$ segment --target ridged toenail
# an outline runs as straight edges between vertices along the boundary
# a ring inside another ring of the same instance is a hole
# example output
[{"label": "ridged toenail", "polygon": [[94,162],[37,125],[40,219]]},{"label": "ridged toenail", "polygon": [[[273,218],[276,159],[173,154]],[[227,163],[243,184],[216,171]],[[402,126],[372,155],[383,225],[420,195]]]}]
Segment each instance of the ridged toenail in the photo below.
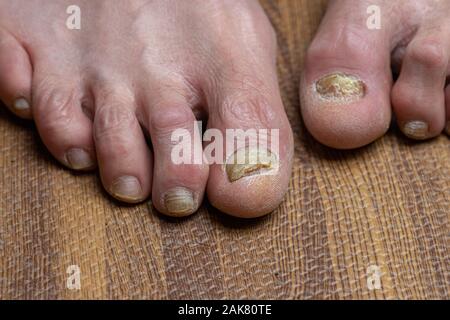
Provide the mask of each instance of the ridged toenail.
[{"label": "ridged toenail", "polygon": [[167,211],[169,215],[177,217],[181,217],[186,216],[192,213],[195,209],[194,200],[192,192],[185,188],[181,187],[177,187],[172,189],[165,193],[164,198],[164,203]]},{"label": "ridged toenail", "polygon": [[354,76],[342,73],[333,73],[323,77],[317,81],[315,87],[317,92],[321,98],[329,100],[338,100],[347,101],[361,98],[365,95],[366,87],[363,81],[358,78]]},{"label": "ridged toenail", "polygon": [[140,184],[137,178],[132,176],[122,176],[114,181],[111,187],[111,191],[112,195],[122,201],[131,202],[136,202],[142,200],[142,189]]},{"label": "ridged toenail", "polygon": [[278,167],[277,157],[273,153],[268,150],[264,152],[261,151],[257,148],[244,148],[237,151],[227,159],[225,167],[228,178],[230,182],[233,182],[247,176],[255,175],[269,172]]},{"label": "ridged toenail", "polygon": [[14,103],[13,107],[17,110],[22,111],[30,109],[30,105],[26,99],[24,98],[19,98],[15,100]]},{"label": "ridged toenail", "polygon": [[448,135],[450,135],[450,121],[448,121],[446,126],[445,130]]},{"label": "ridged toenail", "polygon": [[94,166],[95,164],[90,155],[85,150],[78,148],[72,148],[66,153],[66,157],[67,161],[69,167],[76,170],[81,170],[90,168]]},{"label": "ridged toenail", "polygon": [[429,127],[428,124],[422,121],[408,121],[403,127],[403,133],[408,137],[413,139],[422,140],[427,138],[429,133],[428,132]]}]

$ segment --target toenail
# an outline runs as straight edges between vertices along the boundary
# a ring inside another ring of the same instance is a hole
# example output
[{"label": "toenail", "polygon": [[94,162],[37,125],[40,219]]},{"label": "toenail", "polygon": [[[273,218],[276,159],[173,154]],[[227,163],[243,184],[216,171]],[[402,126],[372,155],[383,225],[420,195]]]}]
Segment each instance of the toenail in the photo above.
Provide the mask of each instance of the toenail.
[{"label": "toenail", "polygon": [[185,188],[181,187],[177,187],[172,189],[165,193],[164,198],[164,202],[167,212],[171,215],[177,217],[181,217],[186,216],[192,213],[195,209],[194,200],[192,192]]},{"label": "toenail", "polygon": [[445,130],[448,135],[450,135],[450,121],[448,121],[446,126]]},{"label": "toenail", "polygon": [[88,152],[82,149],[78,148],[72,148],[66,153],[66,157],[67,163],[69,167],[76,170],[80,170],[92,168],[95,164]]},{"label": "toenail", "polygon": [[24,98],[19,98],[14,101],[14,108],[19,111],[22,111],[30,109],[30,105],[26,99]]},{"label": "toenail", "polygon": [[137,202],[142,200],[142,189],[140,184],[137,178],[132,176],[122,176],[115,180],[112,185],[111,190],[112,195],[120,200],[128,202]]},{"label": "toenail", "polygon": [[264,153],[257,148],[250,148],[246,147],[237,151],[227,159],[227,162],[225,167],[228,178],[231,183],[244,177],[271,172],[278,167],[277,157],[273,153],[268,150]]},{"label": "toenail", "polygon": [[422,140],[427,138],[428,136],[428,128],[429,128],[428,124],[422,121],[408,121],[403,127],[403,133],[408,137],[414,139]]},{"label": "toenail", "polygon": [[366,87],[363,81],[358,78],[354,76],[342,73],[334,73],[325,76],[318,80],[315,87],[317,92],[321,98],[329,100],[343,100],[348,101],[353,99],[357,99],[361,98],[365,95]]}]

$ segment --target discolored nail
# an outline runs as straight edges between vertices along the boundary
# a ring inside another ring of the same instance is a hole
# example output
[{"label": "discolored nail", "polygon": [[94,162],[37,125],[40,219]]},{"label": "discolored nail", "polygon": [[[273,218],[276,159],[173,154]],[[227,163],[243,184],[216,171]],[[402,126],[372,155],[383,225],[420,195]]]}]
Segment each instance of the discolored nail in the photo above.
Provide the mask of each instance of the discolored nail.
[{"label": "discolored nail", "polygon": [[110,190],[113,196],[123,201],[128,202],[138,202],[142,200],[142,189],[138,179],[132,176],[123,176],[116,179],[113,183]]},{"label": "discolored nail", "polygon": [[357,99],[364,97],[366,91],[366,87],[363,81],[358,78],[358,77],[342,73],[333,73],[323,77],[317,81],[315,87],[317,92],[321,98],[329,100],[338,100],[347,101]]},{"label": "discolored nail", "polygon": [[448,121],[446,126],[445,130],[448,135],[450,135],[450,121]]},{"label": "discolored nail", "polygon": [[428,131],[429,127],[428,124],[422,121],[408,121],[403,127],[403,132],[407,137],[418,140],[423,140],[427,138],[428,136]]},{"label": "discolored nail", "polygon": [[23,111],[28,110],[30,109],[30,105],[28,101],[24,98],[19,98],[15,100],[13,105],[14,109],[18,110],[19,111]]},{"label": "discolored nail", "polygon": [[268,172],[278,167],[278,161],[276,156],[267,149],[264,153],[257,148],[244,148],[237,151],[227,159],[225,167],[228,178],[230,182],[233,182],[247,176],[255,175]]},{"label": "discolored nail", "polygon": [[80,170],[92,168],[95,164],[88,152],[82,149],[78,148],[73,148],[68,151],[67,150],[66,157],[67,163],[69,167],[76,170]]},{"label": "discolored nail", "polygon": [[177,217],[181,217],[186,216],[193,213],[195,209],[194,200],[192,192],[185,188],[181,187],[177,187],[172,189],[165,193],[164,198],[164,203],[167,211],[169,215]]}]

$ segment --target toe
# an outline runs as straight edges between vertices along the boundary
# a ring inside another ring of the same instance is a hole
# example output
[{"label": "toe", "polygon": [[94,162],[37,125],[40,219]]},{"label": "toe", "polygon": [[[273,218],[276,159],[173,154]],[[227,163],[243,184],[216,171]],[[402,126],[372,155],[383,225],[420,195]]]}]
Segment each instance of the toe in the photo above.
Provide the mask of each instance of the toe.
[{"label": "toe", "polygon": [[[207,191],[208,197],[213,206],[224,212],[237,217],[250,218],[261,216],[267,214],[276,209],[282,200],[287,189],[292,166],[293,146],[292,132],[283,107],[276,82],[276,78],[273,74],[267,75],[265,82],[261,82],[238,79],[233,80],[229,78],[218,86],[207,91],[208,108],[209,112],[208,129],[203,139],[212,143],[205,145],[204,153],[211,163]],[[269,63],[266,69],[274,70]],[[219,159],[218,155],[225,155]]]},{"label": "toe", "polygon": [[101,88],[94,88],[95,102],[94,127],[94,137],[96,150],[102,182],[106,190],[115,198],[124,202],[135,203],[145,200],[150,193],[151,187],[152,160],[150,151],[146,143],[145,138],[135,114],[136,108],[134,98],[129,95],[129,91],[115,85],[110,85],[115,90],[105,90]]},{"label": "toe", "polygon": [[[390,92],[392,80],[390,65],[390,40],[386,32],[382,32],[378,30],[369,30],[366,26],[366,13],[367,5],[364,0],[355,5],[355,1],[344,1],[340,2],[331,2],[320,28],[308,50],[301,81],[300,91],[302,116],[305,124],[310,133],[320,142],[331,147],[345,149],[355,148],[368,144],[384,134],[389,127],[391,115],[390,100]],[[385,25],[383,30],[390,30],[389,26]]]},{"label": "toe", "polygon": [[422,140],[437,136],[442,132],[445,126],[445,84],[447,73],[449,58],[449,50],[450,46],[444,43],[445,36],[436,33],[432,36],[428,35],[423,35],[419,33],[413,41],[408,45],[402,65],[400,75],[392,91],[392,102],[394,110],[399,126],[405,135],[413,139]]},{"label": "toe", "polygon": [[179,90],[164,95],[162,90],[154,89],[153,92],[160,92],[159,96],[152,95],[148,100],[147,109],[149,129],[154,153],[154,171],[152,193],[152,201],[157,210],[166,215],[178,217],[187,216],[195,212],[201,204],[208,177],[209,167],[203,160],[203,154],[200,129],[193,113],[186,100],[174,98]]},{"label": "toe", "polygon": [[29,57],[26,51],[20,43],[11,35],[7,32],[0,29],[0,98],[11,111],[20,117],[30,119],[32,116],[30,104],[32,76],[32,69]]},{"label": "toe", "polygon": [[94,148],[92,136],[92,123],[83,112],[81,108],[81,94],[75,85],[71,85],[69,81],[62,76],[44,76],[38,72],[33,87],[34,94],[33,101],[33,117],[40,135],[44,143],[51,153],[62,163],[68,167],[75,170],[88,170],[94,168],[96,164]]}]

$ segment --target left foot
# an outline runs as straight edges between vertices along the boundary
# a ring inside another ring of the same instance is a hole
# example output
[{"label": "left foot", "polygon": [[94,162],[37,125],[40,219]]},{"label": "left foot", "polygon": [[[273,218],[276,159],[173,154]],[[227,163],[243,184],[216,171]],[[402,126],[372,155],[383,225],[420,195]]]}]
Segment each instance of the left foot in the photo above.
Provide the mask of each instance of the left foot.
[{"label": "left foot", "polygon": [[[0,97],[18,116],[33,117],[43,141],[52,154],[64,165],[77,170],[91,169],[98,163],[104,188],[115,198],[131,203],[143,201],[152,193],[153,204],[160,212],[174,216],[186,216],[196,211],[201,203],[206,189],[209,200],[217,208],[232,215],[243,217],[256,217],[273,211],[283,199],[290,178],[293,150],[293,138],[279,93],[276,70],[276,41],[271,25],[257,1],[189,1],[149,0],[121,1],[97,0],[58,1],[0,0]],[[265,174],[266,166],[225,166],[218,164],[175,164],[171,158],[171,132],[184,127],[194,136],[196,116],[208,117],[208,128],[216,128],[225,135],[225,129],[279,129],[280,145],[276,160],[279,170],[270,175]],[[66,8],[74,3],[81,7],[81,30],[66,29]],[[142,129],[150,137],[153,149],[148,149]]]}]

